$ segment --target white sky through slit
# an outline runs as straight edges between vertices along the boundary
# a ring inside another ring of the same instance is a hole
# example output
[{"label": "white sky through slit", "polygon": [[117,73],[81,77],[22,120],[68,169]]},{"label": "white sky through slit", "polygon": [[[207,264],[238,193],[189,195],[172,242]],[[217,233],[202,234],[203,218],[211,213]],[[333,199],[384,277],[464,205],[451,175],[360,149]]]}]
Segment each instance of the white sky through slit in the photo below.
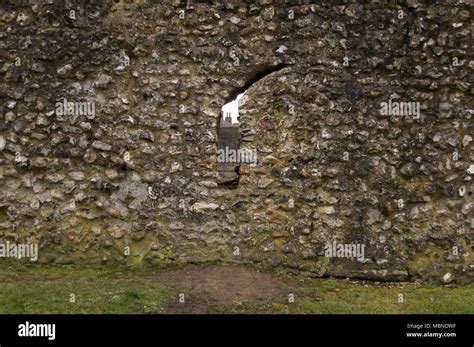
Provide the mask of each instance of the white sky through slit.
[{"label": "white sky through slit", "polygon": [[227,112],[231,113],[232,120],[232,124],[238,124],[238,118],[239,114],[238,109],[238,103],[245,93],[242,93],[238,95],[236,99],[226,104],[222,107],[222,113],[223,117],[225,117]]}]

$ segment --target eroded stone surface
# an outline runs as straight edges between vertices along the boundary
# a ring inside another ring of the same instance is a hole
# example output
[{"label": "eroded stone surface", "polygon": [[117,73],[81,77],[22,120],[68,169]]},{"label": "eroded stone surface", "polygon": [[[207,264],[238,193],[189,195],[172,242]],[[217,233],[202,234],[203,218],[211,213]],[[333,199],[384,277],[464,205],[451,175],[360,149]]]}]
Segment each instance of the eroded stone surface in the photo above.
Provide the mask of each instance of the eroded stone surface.
[{"label": "eroded stone surface", "polygon": [[[161,263],[212,260],[242,261],[289,267],[314,276],[328,275],[388,279],[423,277],[442,282],[472,281],[474,268],[472,250],[474,227],[472,196],[473,185],[472,98],[473,67],[469,21],[470,5],[453,1],[428,4],[410,1],[407,5],[350,3],[343,6],[320,2],[309,5],[304,1],[196,1],[187,9],[185,1],[122,3],[108,0],[85,5],[81,2],[8,3],[0,8],[0,241],[40,243],[40,261]],[[221,106],[245,85],[257,79],[240,103],[242,142],[258,151],[259,163],[255,166],[241,165],[239,186],[233,190],[216,184],[235,180],[235,173],[218,177],[216,158],[216,127]],[[365,261],[325,257],[324,246],[332,242],[365,245]],[[420,102],[420,114],[381,114],[381,103],[390,101]],[[57,101],[95,102],[95,114],[57,114]],[[279,66],[278,72],[260,76]]]}]

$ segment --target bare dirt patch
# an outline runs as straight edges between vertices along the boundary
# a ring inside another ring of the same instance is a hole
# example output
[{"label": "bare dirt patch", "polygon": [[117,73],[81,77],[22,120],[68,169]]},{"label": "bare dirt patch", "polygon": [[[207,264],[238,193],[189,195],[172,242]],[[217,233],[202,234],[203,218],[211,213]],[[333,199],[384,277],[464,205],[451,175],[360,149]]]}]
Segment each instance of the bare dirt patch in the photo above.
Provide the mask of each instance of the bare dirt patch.
[{"label": "bare dirt patch", "polygon": [[186,296],[184,305],[177,300],[169,305],[168,313],[204,313],[237,312],[241,311],[244,305],[250,303],[283,303],[288,297],[291,287],[290,283],[272,274],[260,272],[256,270],[242,266],[230,265],[226,266],[218,265],[190,265],[180,269],[166,270],[153,277],[160,283],[188,288],[191,290],[191,295]]}]

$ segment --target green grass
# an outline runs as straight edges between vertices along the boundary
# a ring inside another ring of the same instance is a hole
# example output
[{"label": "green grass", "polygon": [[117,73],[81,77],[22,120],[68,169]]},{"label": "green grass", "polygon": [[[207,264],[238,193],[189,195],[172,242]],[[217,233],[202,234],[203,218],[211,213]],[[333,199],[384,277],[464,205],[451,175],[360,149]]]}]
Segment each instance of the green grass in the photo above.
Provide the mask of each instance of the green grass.
[{"label": "green grass", "polygon": [[[351,285],[342,287],[338,293],[325,291],[321,301],[317,301],[305,299],[296,304],[295,312],[320,313],[415,313],[421,314],[436,313],[474,313],[474,286],[470,286],[457,288],[446,288],[441,286],[434,288],[422,288],[416,289],[411,286],[403,288],[388,288],[366,287]],[[401,293],[403,296],[403,302],[399,302]]]},{"label": "green grass", "polygon": [[[175,287],[168,283],[158,282],[155,275],[161,270],[155,268],[114,266],[29,265],[0,263],[0,314],[43,313],[166,313],[169,307],[177,301],[178,292],[193,295],[192,289]],[[450,287],[427,285],[417,289],[410,283],[375,284],[366,282],[354,283],[345,280],[327,279],[307,279],[303,281],[291,280],[287,276],[278,278],[290,284],[296,302],[288,303],[285,297],[276,302],[247,302],[236,311],[244,313],[278,313],[283,314],[294,313],[298,314],[313,313],[319,314],[338,313],[447,313],[474,314],[474,284]],[[399,302],[399,294],[403,294],[403,302]],[[75,295],[75,302],[71,302],[71,294]],[[235,310],[224,309],[220,312],[231,312]]]},{"label": "green grass", "polygon": [[164,312],[168,303],[173,300],[176,292],[175,288],[162,284],[154,283],[142,277],[144,272],[139,269],[104,267],[95,266],[89,267],[67,266],[33,266],[25,268],[15,266],[0,269],[0,314],[37,313],[55,313],[62,314],[75,313],[79,314],[86,313],[159,313]]},{"label": "green grass", "polygon": [[[308,281],[295,292],[295,303],[277,303],[272,305],[258,304],[249,304],[246,308],[248,312],[303,314],[474,314],[474,284],[457,287],[431,286],[425,286],[417,289],[410,283],[397,284],[393,283],[378,285],[353,284],[347,281],[330,279],[318,279]],[[403,302],[399,302],[401,293],[403,297]]]}]

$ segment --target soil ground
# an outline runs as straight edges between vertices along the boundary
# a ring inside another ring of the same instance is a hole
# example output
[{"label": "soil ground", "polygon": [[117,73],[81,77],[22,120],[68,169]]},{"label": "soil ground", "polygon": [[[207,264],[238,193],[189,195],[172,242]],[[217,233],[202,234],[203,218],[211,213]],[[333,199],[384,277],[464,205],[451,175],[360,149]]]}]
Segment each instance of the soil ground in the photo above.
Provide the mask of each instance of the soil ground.
[{"label": "soil ground", "polygon": [[244,303],[263,303],[268,302],[285,303],[291,290],[292,286],[289,281],[272,274],[259,272],[253,269],[241,266],[197,265],[191,265],[182,269],[168,270],[158,274],[155,279],[161,283],[165,283],[190,289],[192,294],[190,298],[186,300],[186,295],[183,305],[169,307],[169,313],[202,313],[235,312],[243,309]]}]

